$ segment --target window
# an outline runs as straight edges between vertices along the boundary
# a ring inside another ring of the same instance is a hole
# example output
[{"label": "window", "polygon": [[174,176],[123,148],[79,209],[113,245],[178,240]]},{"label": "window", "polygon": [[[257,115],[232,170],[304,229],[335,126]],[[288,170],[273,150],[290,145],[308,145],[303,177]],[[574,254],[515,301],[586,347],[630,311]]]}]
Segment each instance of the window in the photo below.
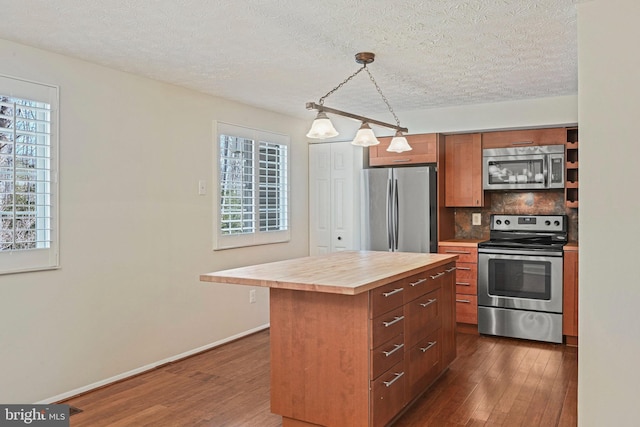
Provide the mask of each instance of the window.
[{"label": "window", "polygon": [[0,274],[58,267],[57,216],[57,127],[58,91],[57,87],[0,76]]},{"label": "window", "polygon": [[290,237],[289,214],[288,159],[289,138],[282,135],[217,122],[216,164],[217,168],[218,193],[216,211],[215,249],[223,249],[288,241]]}]

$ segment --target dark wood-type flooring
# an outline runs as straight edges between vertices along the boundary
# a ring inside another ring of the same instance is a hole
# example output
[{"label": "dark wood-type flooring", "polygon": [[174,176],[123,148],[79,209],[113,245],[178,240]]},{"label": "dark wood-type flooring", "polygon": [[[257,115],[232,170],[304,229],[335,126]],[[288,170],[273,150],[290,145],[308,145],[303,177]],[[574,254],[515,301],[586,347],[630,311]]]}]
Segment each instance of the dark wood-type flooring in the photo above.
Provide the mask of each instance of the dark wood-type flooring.
[{"label": "dark wood-type flooring", "polygon": [[[465,334],[458,334],[458,357],[447,372],[395,423],[393,427],[444,426],[577,426],[577,349],[561,345]],[[265,330],[217,348],[71,399],[64,402],[83,410],[69,419],[71,427],[92,426],[227,426],[274,427],[281,426],[281,417],[270,413],[269,404],[269,331]]]}]

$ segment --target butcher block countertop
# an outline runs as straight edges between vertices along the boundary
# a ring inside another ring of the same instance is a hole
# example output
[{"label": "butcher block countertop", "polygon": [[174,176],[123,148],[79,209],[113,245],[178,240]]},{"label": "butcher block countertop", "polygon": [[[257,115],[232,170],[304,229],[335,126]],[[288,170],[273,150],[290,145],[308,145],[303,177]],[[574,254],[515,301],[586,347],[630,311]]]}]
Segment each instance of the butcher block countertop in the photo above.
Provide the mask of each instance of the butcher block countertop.
[{"label": "butcher block countertop", "polygon": [[459,256],[429,253],[378,252],[374,251],[344,251],[324,255],[305,257],[202,274],[200,281],[318,292],[351,295],[359,294],[389,283],[415,274],[424,269],[437,267],[455,261]]}]

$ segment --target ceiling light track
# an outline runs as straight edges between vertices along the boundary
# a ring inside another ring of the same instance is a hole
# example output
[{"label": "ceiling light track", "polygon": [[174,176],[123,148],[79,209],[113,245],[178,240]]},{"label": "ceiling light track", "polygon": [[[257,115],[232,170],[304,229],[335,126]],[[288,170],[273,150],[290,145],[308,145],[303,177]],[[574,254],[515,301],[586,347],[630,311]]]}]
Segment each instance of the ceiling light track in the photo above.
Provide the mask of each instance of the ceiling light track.
[{"label": "ceiling light track", "polygon": [[392,129],[403,132],[408,132],[407,128],[387,123],[373,119],[339,110],[321,105],[314,102],[307,102],[305,107],[309,110],[325,111],[323,112],[334,114],[375,125]]}]

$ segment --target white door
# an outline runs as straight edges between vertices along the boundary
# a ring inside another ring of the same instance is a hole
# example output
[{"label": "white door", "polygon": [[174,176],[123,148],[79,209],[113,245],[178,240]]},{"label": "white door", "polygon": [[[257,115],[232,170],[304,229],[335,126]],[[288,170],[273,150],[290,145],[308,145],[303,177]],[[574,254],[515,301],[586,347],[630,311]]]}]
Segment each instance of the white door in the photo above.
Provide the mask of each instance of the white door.
[{"label": "white door", "polygon": [[327,253],[331,251],[330,245],[331,241],[331,213],[330,209],[331,201],[331,144],[309,144],[309,223],[310,231],[309,235],[310,255],[314,255]]},{"label": "white door", "polygon": [[339,143],[329,143],[309,144],[309,174],[310,254],[314,255],[343,250],[359,249],[359,237],[357,220],[359,213],[358,207],[359,201],[359,173],[361,169],[362,155],[362,149],[345,142]]}]

